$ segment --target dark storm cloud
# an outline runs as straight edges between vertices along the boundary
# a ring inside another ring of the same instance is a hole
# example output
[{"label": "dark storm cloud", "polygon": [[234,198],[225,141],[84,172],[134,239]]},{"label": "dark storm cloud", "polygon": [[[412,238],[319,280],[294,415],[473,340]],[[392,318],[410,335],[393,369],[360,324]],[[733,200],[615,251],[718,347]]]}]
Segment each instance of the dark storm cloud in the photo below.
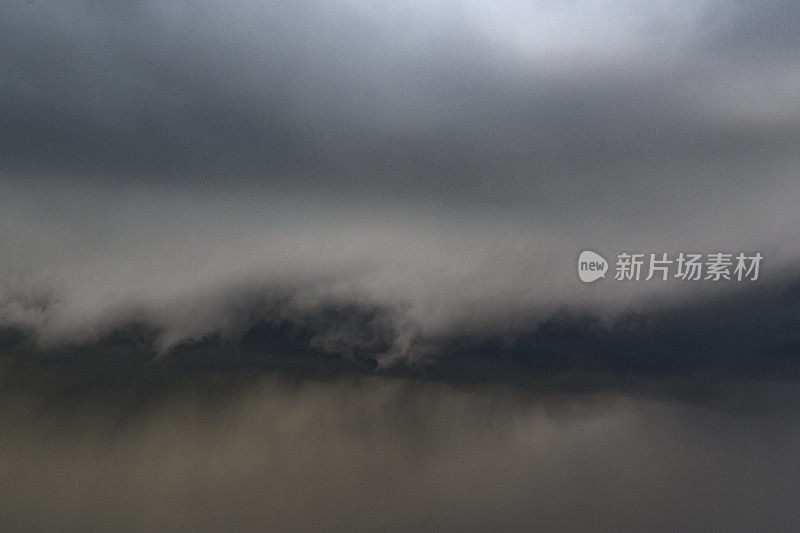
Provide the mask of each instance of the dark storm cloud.
[{"label": "dark storm cloud", "polygon": [[[217,335],[238,339],[278,304],[278,318],[309,327],[308,345],[332,354],[367,354],[367,360],[419,362],[440,356],[446,342],[472,330],[479,346],[488,338],[524,337],[558,313],[604,317],[610,324],[632,310],[656,315],[722,295],[731,287],[675,285],[580,286],[572,270],[578,251],[762,251],[767,259],[763,281],[772,287],[796,276],[800,245],[796,236],[800,130],[798,41],[790,29],[800,18],[793,3],[760,4],[608,2],[566,5],[558,3],[184,2],[14,2],[4,4],[0,21],[0,135],[2,156],[0,325],[29,332],[40,347],[103,342],[118,325],[138,321],[149,324],[158,354]],[[327,307],[353,312],[352,322],[307,321]],[[363,328],[363,314],[379,317]]]},{"label": "dark storm cloud", "polygon": [[[800,156],[800,5],[796,2],[497,1],[74,1],[12,0],[0,3],[0,529],[234,530],[797,530],[797,382],[800,377]],[[761,278],[751,282],[580,282],[575,270],[578,253],[590,248],[612,261],[618,252],[762,252]]]},{"label": "dark storm cloud", "polygon": [[[404,194],[482,192],[488,186],[508,187],[521,180],[547,183],[639,163],[660,166],[688,160],[757,156],[785,157],[798,148],[798,108],[792,90],[798,78],[798,44],[790,29],[800,18],[792,4],[726,5],[677,3],[665,6],[610,3],[597,7],[543,3],[536,5],[429,4],[233,2],[175,3],[12,2],[4,8],[2,22],[3,71],[3,155],[8,167],[44,166],[117,174],[153,175],[151,179],[215,180],[223,173],[287,188],[394,190]],[[744,120],[731,110],[743,102],[750,103]],[[769,116],[777,106],[784,116]]]},{"label": "dark storm cloud", "polygon": [[[719,386],[765,380],[792,383],[800,379],[800,282],[795,278],[774,285],[727,294],[671,308],[627,312],[612,320],[586,311],[559,310],[549,315],[523,315],[515,326],[499,321],[465,325],[451,324],[439,332],[427,331],[405,314],[405,309],[323,298],[299,308],[295,302],[301,289],[265,292],[254,287],[226,291],[211,310],[190,313],[190,324],[176,325],[146,314],[121,314],[91,337],[41,346],[34,328],[7,327],[0,332],[0,389],[8,391],[47,391],[47,396],[108,394],[113,397],[167,392],[197,376],[215,375],[221,380],[279,370],[314,376],[377,372],[389,376],[409,376],[460,383],[498,382],[541,391],[556,390],[647,391],[668,397],[691,398],[706,396]],[[182,328],[180,338],[169,328]]]}]

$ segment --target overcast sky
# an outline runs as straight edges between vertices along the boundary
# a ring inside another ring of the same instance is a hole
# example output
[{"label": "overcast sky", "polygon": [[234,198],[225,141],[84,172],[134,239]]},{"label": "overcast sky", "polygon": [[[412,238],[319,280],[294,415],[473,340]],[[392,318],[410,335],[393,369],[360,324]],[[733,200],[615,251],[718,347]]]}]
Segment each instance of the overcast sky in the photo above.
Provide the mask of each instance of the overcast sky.
[{"label": "overcast sky", "polygon": [[[342,0],[0,0],[0,530],[371,530],[706,531],[798,530],[800,416],[800,3],[796,0],[704,1]],[[614,262],[618,253],[721,252],[763,255],[759,279],[744,281],[614,281]],[[606,279],[581,283],[576,264],[583,250],[598,252],[612,263]]]},{"label": "overcast sky", "polygon": [[[518,338],[559,312],[595,314],[612,325],[625,312],[657,314],[735,300],[745,317],[753,292],[793,299],[799,249],[800,198],[800,8],[796,2],[359,2],[155,2],[43,1],[6,1],[0,11],[0,177],[3,185],[0,245],[0,319],[6,327],[27,329],[42,346],[98,340],[130,320],[154,324],[156,353],[218,334],[236,338],[258,321],[280,319],[305,323],[327,306],[381,310],[382,325],[323,326],[314,343],[338,355],[363,351],[386,364],[434,359],[445,339],[464,334]],[[757,289],[734,283],[579,283],[575,258],[586,248],[614,257],[619,252],[761,252],[765,257]],[[763,303],[761,316],[792,312]]]}]

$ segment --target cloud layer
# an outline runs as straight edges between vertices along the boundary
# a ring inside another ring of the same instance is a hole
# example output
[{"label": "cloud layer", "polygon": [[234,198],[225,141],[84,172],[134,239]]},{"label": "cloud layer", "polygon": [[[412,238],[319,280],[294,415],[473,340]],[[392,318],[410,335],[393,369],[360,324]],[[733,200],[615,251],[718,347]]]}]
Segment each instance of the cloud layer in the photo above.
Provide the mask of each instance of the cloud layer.
[{"label": "cloud layer", "polygon": [[[798,529],[797,382],[800,376],[800,97],[800,3],[790,0],[756,2],[516,1],[7,0],[0,10],[0,529],[222,530],[763,530]],[[579,282],[575,263],[584,249],[612,259],[620,252],[760,252],[765,259],[757,282]]]},{"label": "cloud layer", "polygon": [[[629,314],[652,316],[729,301],[738,301],[740,317],[754,304],[782,324],[793,321],[794,306],[769,306],[737,295],[737,284],[579,284],[574,273],[575,258],[584,248],[602,252],[759,251],[766,257],[760,288],[772,294],[794,295],[791,283],[797,278],[800,112],[796,92],[800,41],[791,29],[800,16],[793,2],[765,2],[758,5],[705,2],[494,3],[268,2],[35,2],[7,3],[0,18],[3,70],[0,131],[3,233],[0,237],[0,324],[26,331],[40,347],[99,342],[127,323],[147,323],[156,333],[151,349],[158,354],[212,337],[238,339],[258,323],[282,320],[321,330],[310,336],[312,346],[347,358],[358,352],[383,364],[430,362],[452,339],[467,336],[516,343],[561,313],[595,316],[607,328]],[[335,328],[315,318],[332,309],[360,310]]]}]

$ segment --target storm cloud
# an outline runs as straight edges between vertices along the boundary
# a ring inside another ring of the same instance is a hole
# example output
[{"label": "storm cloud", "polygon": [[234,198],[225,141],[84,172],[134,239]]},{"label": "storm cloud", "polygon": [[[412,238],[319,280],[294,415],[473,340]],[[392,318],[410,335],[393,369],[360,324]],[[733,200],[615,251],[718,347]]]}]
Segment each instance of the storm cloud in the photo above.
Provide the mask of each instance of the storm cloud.
[{"label": "storm cloud", "polygon": [[[3,324],[30,330],[43,342],[87,341],[128,320],[149,320],[160,331],[156,352],[212,334],[240,333],[249,327],[231,308],[257,322],[270,314],[240,310],[283,305],[283,315],[334,305],[384,309],[392,332],[388,358],[420,359],[417,338],[448,337],[468,328],[502,336],[532,330],[556,312],[593,313],[614,322],[623,313],[680,308],[732,288],[670,284],[581,286],[572,272],[578,251],[759,251],[766,256],[763,283],[778,290],[796,277],[800,245],[796,236],[800,132],[798,37],[791,29],[800,17],[795,3],[651,3],[307,2],[35,2],[11,2],[2,8],[2,111]],[[344,331],[322,341],[346,353],[360,348]]]},{"label": "storm cloud", "polygon": [[[13,528],[254,529],[432,528],[473,529],[767,529],[796,524],[796,390],[800,357],[800,5],[796,2],[492,1],[86,1],[8,0],[0,6],[0,525]],[[619,252],[763,254],[758,281],[579,281],[576,260],[583,249],[599,253],[612,263]]]},{"label": "storm cloud", "polygon": [[249,179],[276,190],[327,193],[338,189],[455,195],[459,189],[473,200],[493,190],[503,201],[522,193],[527,200],[543,184],[569,190],[565,183],[596,175],[604,184],[624,168],[684,168],[678,185],[697,182],[695,165],[795,160],[800,109],[796,99],[798,38],[792,29],[800,16],[794,2],[747,4],[704,2],[598,2],[594,3],[366,2],[35,2],[11,2],[3,9],[3,134],[5,167],[55,166],[62,175],[71,169],[109,179],[118,174],[161,181],[212,182]]}]

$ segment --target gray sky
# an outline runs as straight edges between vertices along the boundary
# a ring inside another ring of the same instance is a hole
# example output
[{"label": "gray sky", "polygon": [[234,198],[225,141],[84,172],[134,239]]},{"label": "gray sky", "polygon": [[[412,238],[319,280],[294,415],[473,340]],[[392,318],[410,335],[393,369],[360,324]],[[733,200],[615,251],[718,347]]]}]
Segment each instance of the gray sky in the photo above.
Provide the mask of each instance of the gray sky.
[{"label": "gray sky", "polygon": [[[9,530],[482,530],[798,530],[800,304],[800,1],[722,1],[225,0],[5,0],[0,3],[0,529]],[[619,252],[759,252],[764,256],[757,282],[579,280],[575,265],[582,250],[597,251],[613,262]]]},{"label": "gray sky", "polygon": [[[438,193],[451,196],[464,189],[478,201],[487,188],[508,201],[518,192],[506,190],[515,183],[530,194],[541,184],[555,186],[640,164],[650,169],[727,162],[751,165],[761,160],[793,159],[798,145],[798,13],[795,2],[725,3],[701,2],[492,2],[33,2],[9,2],[3,9],[2,34],[4,167],[28,169],[52,165],[61,173],[94,170],[104,179],[183,180],[189,183],[252,180],[264,187],[322,193],[352,188],[385,189],[412,197]],[[698,180],[685,171],[679,184]]]},{"label": "gray sky", "polygon": [[336,353],[352,353],[388,334],[390,347],[370,356],[385,362],[418,362],[437,356],[443,340],[469,332],[507,338],[526,334],[558,312],[595,313],[609,324],[625,313],[659,314],[735,297],[737,284],[579,284],[574,269],[578,252],[591,248],[612,257],[618,252],[759,251],[766,257],[760,288],[773,294],[792,294],[800,243],[797,236],[800,154],[800,10],[795,2],[264,2],[11,2],[0,7],[0,178],[3,184],[0,274],[0,321],[8,328],[27,328],[42,345],[95,341],[132,319],[155,324],[157,353],[219,333],[236,338],[256,322],[278,317],[303,323],[329,305],[382,310],[389,318],[379,334],[362,326],[321,332],[314,342]]}]

